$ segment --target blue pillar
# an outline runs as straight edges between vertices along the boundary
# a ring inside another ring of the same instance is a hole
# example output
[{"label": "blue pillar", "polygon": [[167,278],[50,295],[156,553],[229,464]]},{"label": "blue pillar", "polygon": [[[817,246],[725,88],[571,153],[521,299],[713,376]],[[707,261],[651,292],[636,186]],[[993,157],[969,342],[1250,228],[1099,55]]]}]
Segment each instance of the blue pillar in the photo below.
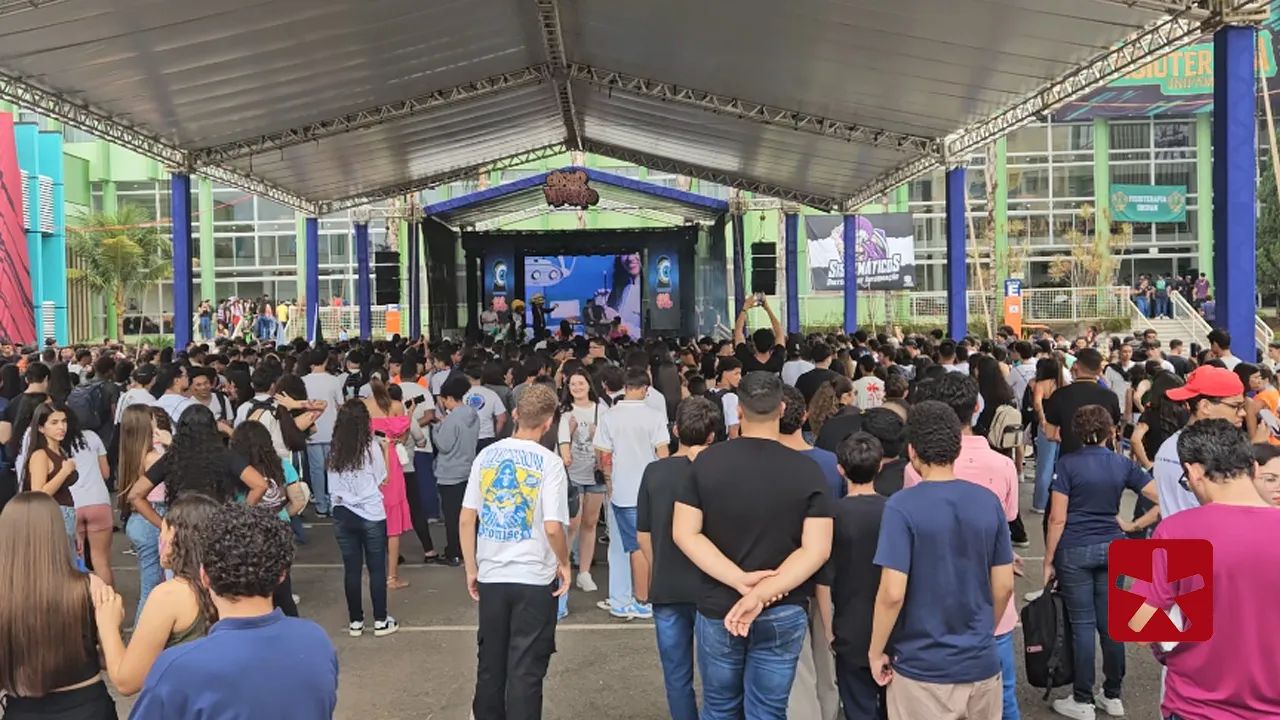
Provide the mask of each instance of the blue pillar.
[{"label": "blue pillar", "polygon": [[733,260],[734,296],[735,304],[730,313],[730,318],[735,318],[744,306],[746,294],[745,265],[745,233],[744,216],[740,213],[733,213],[731,217],[733,244],[732,252]]},{"label": "blue pillar", "polygon": [[192,294],[192,232],[191,177],[187,173],[171,173],[170,184],[172,230],[173,296],[173,322],[175,350],[184,350],[191,341],[194,309]]},{"label": "blue pillar", "polygon": [[797,213],[785,213],[785,237],[784,242],[786,285],[786,329],[788,333],[797,333],[801,330],[799,299],[799,267],[798,244],[799,217]]},{"label": "blue pillar", "polygon": [[304,283],[306,332],[306,336],[309,342],[315,342],[319,326],[319,308],[320,298],[319,275],[319,262],[318,217],[307,217],[304,221],[305,242],[304,249],[305,275]]},{"label": "blue pillar", "polygon": [[421,297],[420,274],[420,253],[418,226],[418,221],[413,217],[408,222],[408,257],[409,289],[409,338],[415,339],[421,336],[421,319],[420,315]]},{"label": "blue pillar", "polygon": [[857,276],[856,245],[857,215],[844,215],[843,220],[843,262],[844,274],[843,278],[844,322],[843,326],[846,334],[852,334],[858,329],[857,306]]},{"label": "blue pillar", "polygon": [[354,229],[355,251],[357,263],[357,285],[356,290],[358,307],[360,312],[359,333],[362,340],[372,339],[372,293],[370,259],[369,227],[367,222],[355,222]]},{"label": "blue pillar", "polygon": [[1233,353],[1247,362],[1254,362],[1256,349],[1255,327],[1256,255],[1256,179],[1257,145],[1255,65],[1256,49],[1256,30],[1252,27],[1223,27],[1214,36],[1213,205],[1214,294],[1218,326],[1227,329],[1231,336]]},{"label": "blue pillar", "polygon": [[967,306],[967,274],[965,229],[966,225],[967,199],[966,170],[963,166],[946,170],[945,212],[947,286],[948,322],[948,336],[957,339],[965,337],[968,333]]}]

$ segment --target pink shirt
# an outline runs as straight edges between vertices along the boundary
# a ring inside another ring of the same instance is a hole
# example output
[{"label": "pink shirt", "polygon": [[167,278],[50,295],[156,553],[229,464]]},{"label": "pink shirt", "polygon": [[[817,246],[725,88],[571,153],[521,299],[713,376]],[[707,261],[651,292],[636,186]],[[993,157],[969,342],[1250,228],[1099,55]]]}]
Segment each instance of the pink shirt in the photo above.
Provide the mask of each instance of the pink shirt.
[{"label": "pink shirt", "polygon": [[[1153,535],[1154,539],[1201,538],[1213,543],[1213,636],[1208,642],[1181,642],[1165,656],[1167,671],[1162,714],[1207,720],[1258,720],[1280,718],[1280,677],[1276,664],[1276,648],[1280,647],[1280,627],[1275,622],[1275,604],[1280,592],[1280,510],[1268,507],[1248,507],[1212,504],[1180,512],[1161,521]],[[1175,602],[1160,568],[1155,568],[1150,598],[1167,611]],[[1191,586],[1179,587],[1175,592],[1189,591]]]},{"label": "pink shirt", "polygon": [[[1013,521],[1018,515],[1018,480],[1016,468],[1012,460],[992,449],[985,438],[974,435],[963,435],[960,454],[955,464],[956,477],[988,488],[998,496],[1008,521]],[[1011,596],[1009,604],[995,630],[995,635],[999,636],[1014,631],[1018,618],[1015,599]],[[920,474],[909,464],[904,470],[904,488],[909,488],[921,482]]]}]

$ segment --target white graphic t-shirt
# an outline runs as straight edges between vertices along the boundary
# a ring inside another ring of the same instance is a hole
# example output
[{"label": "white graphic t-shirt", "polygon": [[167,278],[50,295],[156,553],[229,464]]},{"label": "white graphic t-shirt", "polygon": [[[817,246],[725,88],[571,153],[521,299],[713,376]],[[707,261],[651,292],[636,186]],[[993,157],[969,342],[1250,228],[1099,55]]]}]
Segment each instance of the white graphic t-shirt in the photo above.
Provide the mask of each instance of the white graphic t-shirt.
[{"label": "white graphic t-shirt", "polygon": [[469,392],[464,396],[463,403],[475,410],[479,418],[479,440],[496,437],[496,418],[500,415],[505,415],[505,407],[500,397],[493,391],[483,386],[473,386]]},{"label": "white graphic t-shirt", "polygon": [[478,455],[472,466],[462,505],[478,513],[477,550],[478,581],[482,583],[515,583],[533,585],[547,585],[556,577],[556,558],[547,540],[544,522],[569,523],[567,478],[562,458],[536,442],[508,437],[488,447]]}]

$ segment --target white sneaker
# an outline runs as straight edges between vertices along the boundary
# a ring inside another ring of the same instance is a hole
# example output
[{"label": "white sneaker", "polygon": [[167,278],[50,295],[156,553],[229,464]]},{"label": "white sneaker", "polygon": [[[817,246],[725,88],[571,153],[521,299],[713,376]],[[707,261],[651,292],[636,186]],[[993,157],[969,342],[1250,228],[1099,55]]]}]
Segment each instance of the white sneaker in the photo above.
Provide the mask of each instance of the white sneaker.
[{"label": "white sneaker", "polygon": [[299,595],[297,594],[292,594],[291,596],[293,601],[295,605],[300,603],[301,599]]},{"label": "white sneaker", "polygon": [[576,585],[584,592],[594,592],[598,590],[598,587],[594,581],[590,573],[590,572],[578,572]]},{"label": "white sneaker", "polygon": [[612,613],[613,607],[611,603],[608,599],[604,599],[597,602],[596,604],[597,608]]},{"label": "white sneaker", "polygon": [[349,635],[353,637],[360,637],[364,630],[364,621],[359,621],[349,623]]},{"label": "white sneaker", "polygon": [[1053,701],[1052,708],[1058,714],[1073,720],[1095,720],[1096,714],[1094,705],[1075,701],[1073,697],[1069,697]]},{"label": "white sneaker", "polygon": [[397,632],[399,628],[398,622],[392,616],[388,616],[384,621],[376,621],[374,625],[374,633],[375,637],[383,637]]},{"label": "white sneaker", "polygon": [[1126,714],[1122,700],[1118,698],[1108,698],[1101,693],[1097,693],[1094,698],[1096,707],[1102,709],[1105,714],[1112,717],[1122,717]]},{"label": "white sneaker", "polygon": [[1024,600],[1028,602],[1032,602],[1042,596],[1044,592],[1043,589],[1029,592],[1024,595]]}]

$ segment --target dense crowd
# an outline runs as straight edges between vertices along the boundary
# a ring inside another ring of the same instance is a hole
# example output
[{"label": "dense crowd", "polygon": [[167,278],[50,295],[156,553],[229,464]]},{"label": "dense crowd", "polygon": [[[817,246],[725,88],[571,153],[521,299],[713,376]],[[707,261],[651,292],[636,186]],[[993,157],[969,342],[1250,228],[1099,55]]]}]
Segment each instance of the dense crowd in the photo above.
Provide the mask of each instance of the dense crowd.
[{"label": "dense crowd", "polygon": [[[0,684],[7,718],[115,718],[107,681],[122,695],[138,694],[132,718],[332,717],[337,698],[338,660],[326,631],[301,617],[289,576],[296,543],[307,541],[301,517],[330,517],[342,558],[349,635],[383,637],[400,629],[387,610],[387,595],[403,588],[401,535],[415,532],[426,563],[457,567],[478,607],[478,660],[473,714],[480,720],[542,717],[543,686],[570,589],[600,595],[598,609],[618,618],[652,619],[672,718],[1017,718],[1014,577],[1039,572],[1046,594],[1031,593],[1024,602],[1060,601],[1070,635],[1070,694],[1052,702],[1068,718],[1124,715],[1125,648],[1107,633],[1108,545],[1122,537],[1205,538],[1214,546],[1212,640],[1152,647],[1164,669],[1162,715],[1177,720],[1280,717],[1269,604],[1280,589],[1280,445],[1274,347],[1254,364],[1233,356],[1229,335],[1217,329],[1205,350],[1142,335],[1018,338],[1006,327],[990,339],[855,334],[784,335],[769,306],[752,297],[738,316],[732,340],[586,336],[538,327],[535,339],[345,341],[317,345],[222,337],[175,351],[148,347],[0,348]],[[125,531],[138,564],[140,596],[130,633],[109,556],[113,530]],[[1169,585],[1154,580],[1134,590],[1179,627],[1186,622]],[[1041,569],[1018,557],[1032,532],[1046,539]],[[1019,515],[1018,485],[1033,476],[1030,524]],[[747,333],[748,310],[758,304],[772,325]],[[607,590],[592,574],[607,566]]]}]

